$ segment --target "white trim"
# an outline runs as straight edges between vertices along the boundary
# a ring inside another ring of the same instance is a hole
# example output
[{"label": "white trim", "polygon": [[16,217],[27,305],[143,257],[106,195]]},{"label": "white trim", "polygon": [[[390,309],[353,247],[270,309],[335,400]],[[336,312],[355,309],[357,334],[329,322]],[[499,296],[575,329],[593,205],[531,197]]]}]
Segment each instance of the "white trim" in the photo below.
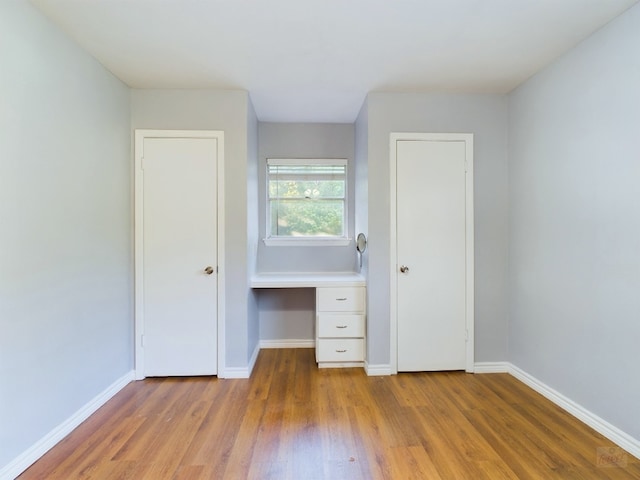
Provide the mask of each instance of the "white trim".
[{"label": "white trim", "polygon": [[320,369],[327,369],[348,368],[364,368],[364,362],[318,362],[317,367]]},{"label": "white trim", "polygon": [[222,378],[229,379],[246,379],[250,378],[250,376],[252,369],[248,366],[244,367],[227,367],[224,372],[224,377]]},{"label": "white trim", "polygon": [[260,348],[269,349],[294,348],[315,348],[315,339],[268,339],[266,340],[260,340]]},{"label": "white trim", "polygon": [[640,440],[633,437],[603,419],[526,372],[509,362],[476,362],[475,367],[475,373],[479,374],[490,373],[508,373],[540,394],[585,424],[598,432],[634,456],[640,458]]},{"label": "white trim", "polygon": [[348,159],[342,158],[331,159],[329,158],[267,158],[266,161],[267,165],[311,165],[309,166],[318,165],[333,165],[348,166]]},{"label": "white trim", "polygon": [[465,141],[466,177],[466,300],[465,311],[467,334],[465,370],[470,373],[474,372],[474,236],[473,163],[473,134],[465,133],[391,133],[389,147],[390,160],[389,165],[390,197],[390,256],[389,261],[390,289],[389,293],[390,313],[390,354],[392,375],[397,373],[397,267],[396,263],[397,253],[397,220],[396,216],[397,200],[397,152],[396,145],[398,141],[406,140],[419,141]]},{"label": "white trim", "polygon": [[510,373],[510,364],[507,362],[475,362],[474,369],[474,373],[480,374],[497,373]]},{"label": "white trim", "polygon": [[226,378],[220,372],[225,372],[226,358],[226,302],[225,304],[226,292],[225,230],[225,155],[224,132],[220,131],[210,132],[215,134],[218,141],[217,162],[217,241],[218,281],[217,285],[218,289],[217,296],[217,353],[218,357],[217,366],[217,374],[218,378]]},{"label": "white trim", "polygon": [[389,148],[390,148],[389,174],[390,190],[389,200],[390,208],[390,257],[389,272],[390,280],[389,285],[390,291],[389,296],[390,312],[390,366],[392,374],[398,374],[397,362],[398,336],[397,313],[397,258],[397,144],[397,137],[392,133],[390,136]]},{"label": "white trim", "polygon": [[341,237],[268,237],[263,239],[263,243],[267,246],[274,246],[278,247],[283,246],[289,247],[293,246],[306,247],[331,246],[347,246],[351,244],[353,238]]},{"label": "white trim", "polygon": [[143,282],[142,278],[143,266],[143,257],[142,253],[144,244],[143,215],[143,193],[142,156],[145,132],[134,131],[135,136],[134,151],[134,293],[134,341],[135,375],[136,380],[140,380],[144,378],[144,358],[142,344],[144,309],[143,296]]},{"label": "white trim", "polygon": [[249,361],[248,370],[248,372],[249,378],[254,369],[260,350],[261,350],[259,342],[257,343],[255,347],[251,357]]},{"label": "white trim", "polygon": [[454,138],[464,138],[466,150],[465,154],[466,178],[466,251],[466,319],[467,335],[466,370],[469,374],[474,372],[475,347],[475,267],[475,238],[474,227],[475,223],[474,190],[474,170],[473,151],[474,139],[473,134],[456,134]]},{"label": "white trim", "polygon": [[120,391],[134,379],[134,371],[130,371],[117,380],[96,396],[63,422],[52,430],[33,445],[1,469],[0,470],[0,479],[4,479],[15,478],[23,472],[70,433]]},{"label": "white trim", "polygon": [[640,440],[633,437],[598,416],[585,408],[514,365],[509,364],[509,373],[519,380],[533,389],[572,415],[636,457],[640,458]]},{"label": "white trim", "polygon": [[[640,459],[640,441],[606,421],[509,362],[476,362],[475,367],[475,373],[509,373],[517,379],[539,393],[634,456]],[[130,371],[112,384],[82,407],[74,414],[5,466],[0,471],[0,479],[17,477],[42,456],[120,391],[134,379],[134,371]],[[256,347],[248,367],[231,368],[226,370],[225,378],[248,378],[255,364],[260,348]],[[393,374],[390,364],[372,365],[365,362],[364,368],[367,375],[372,376]]]},{"label": "white trim", "polygon": [[219,378],[225,378],[220,374],[225,371],[225,247],[224,239],[225,227],[224,163],[224,132],[220,131],[188,130],[165,130],[135,129],[134,156],[134,192],[135,206],[134,223],[135,315],[135,332],[134,336],[135,364],[135,378],[139,380],[144,378],[144,352],[142,346],[142,338],[144,331],[143,286],[144,288],[143,269],[143,200],[144,187],[142,161],[144,154],[143,147],[145,138],[215,138],[217,142],[217,258],[218,265],[217,298],[217,373]]},{"label": "white trim", "polygon": [[227,367],[224,372],[224,378],[229,379],[246,379],[250,378],[250,370],[248,366],[246,367]]},{"label": "white trim", "polygon": [[322,272],[318,273],[294,272],[265,272],[254,274],[251,278],[251,288],[306,288],[329,287],[366,286],[366,280],[361,274],[350,272]]},{"label": "white trim", "polygon": [[372,365],[365,361],[364,368],[365,371],[368,376],[388,376],[393,374],[393,372],[390,364],[386,364]]},{"label": "white trim", "polygon": [[[289,247],[293,246],[300,247],[324,247],[335,246],[348,247],[351,243],[353,238],[349,238],[349,198],[350,194],[349,187],[349,159],[341,158],[266,158],[265,185],[265,210],[262,215],[265,215],[265,236],[262,240],[265,246],[272,247]],[[343,219],[343,236],[315,237],[309,236],[287,237],[275,236],[271,235],[271,213],[269,191],[269,165],[339,165],[345,167],[344,180],[345,182]]]},{"label": "white trim", "polygon": [[[259,354],[261,345],[257,344],[248,363],[247,367],[229,367],[225,369],[223,374],[219,373],[218,378],[234,379],[245,379],[250,378],[251,374],[253,370]],[[219,372],[223,372],[220,369]]]}]

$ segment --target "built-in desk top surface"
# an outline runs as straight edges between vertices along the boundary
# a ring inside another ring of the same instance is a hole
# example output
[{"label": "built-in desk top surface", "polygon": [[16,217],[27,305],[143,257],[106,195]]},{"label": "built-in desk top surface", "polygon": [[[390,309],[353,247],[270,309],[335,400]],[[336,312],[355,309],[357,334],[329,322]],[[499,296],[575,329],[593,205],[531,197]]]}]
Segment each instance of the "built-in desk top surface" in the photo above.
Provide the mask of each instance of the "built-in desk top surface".
[{"label": "built-in desk top surface", "polygon": [[256,273],[251,277],[251,288],[305,288],[328,287],[355,286],[366,286],[366,282],[364,277],[358,273],[350,272],[314,273]]}]

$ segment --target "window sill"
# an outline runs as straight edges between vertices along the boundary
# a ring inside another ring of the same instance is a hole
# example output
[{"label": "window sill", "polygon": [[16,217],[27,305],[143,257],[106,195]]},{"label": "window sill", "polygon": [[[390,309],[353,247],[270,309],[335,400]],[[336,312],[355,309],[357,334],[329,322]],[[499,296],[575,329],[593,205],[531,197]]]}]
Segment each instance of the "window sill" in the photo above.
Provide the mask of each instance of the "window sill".
[{"label": "window sill", "polygon": [[303,238],[297,237],[295,238],[264,238],[263,241],[266,246],[285,246],[308,247],[314,247],[343,246],[347,246],[351,244],[352,239],[348,238]]}]

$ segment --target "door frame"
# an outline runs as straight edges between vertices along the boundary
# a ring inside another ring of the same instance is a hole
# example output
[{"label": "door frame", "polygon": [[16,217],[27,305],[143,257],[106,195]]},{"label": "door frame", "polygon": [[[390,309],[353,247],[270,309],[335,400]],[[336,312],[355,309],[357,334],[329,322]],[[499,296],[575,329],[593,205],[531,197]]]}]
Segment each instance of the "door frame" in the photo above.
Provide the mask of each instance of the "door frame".
[{"label": "door frame", "polygon": [[389,280],[390,316],[390,365],[392,374],[398,374],[398,331],[397,292],[398,276],[397,251],[397,141],[465,141],[465,168],[466,176],[465,183],[466,197],[465,201],[466,265],[465,319],[466,323],[466,353],[465,370],[471,374],[474,370],[474,237],[473,166],[473,134],[467,133],[400,133],[392,132],[390,136],[390,168],[389,172],[390,184],[390,276]]},{"label": "door frame", "polygon": [[143,173],[144,139],[149,138],[213,138],[217,140],[217,160],[216,164],[217,174],[217,276],[217,376],[222,379],[225,368],[225,271],[224,264],[225,260],[224,227],[224,131],[194,130],[169,130],[135,129],[134,156],[134,279],[135,288],[134,299],[134,324],[135,380],[144,379],[144,350],[143,346],[144,320],[144,271],[143,267],[144,249],[144,190]]}]

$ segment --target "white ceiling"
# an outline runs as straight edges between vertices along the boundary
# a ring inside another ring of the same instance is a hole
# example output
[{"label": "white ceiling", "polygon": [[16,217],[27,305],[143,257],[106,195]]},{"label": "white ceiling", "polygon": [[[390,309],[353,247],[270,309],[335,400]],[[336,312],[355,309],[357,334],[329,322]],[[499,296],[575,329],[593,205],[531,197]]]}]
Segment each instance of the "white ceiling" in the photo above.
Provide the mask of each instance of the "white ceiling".
[{"label": "white ceiling", "polygon": [[353,122],[368,91],[506,93],[639,0],[30,0],[116,76],[133,88],[208,88],[241,89],[248,90],[260,121]]}]

